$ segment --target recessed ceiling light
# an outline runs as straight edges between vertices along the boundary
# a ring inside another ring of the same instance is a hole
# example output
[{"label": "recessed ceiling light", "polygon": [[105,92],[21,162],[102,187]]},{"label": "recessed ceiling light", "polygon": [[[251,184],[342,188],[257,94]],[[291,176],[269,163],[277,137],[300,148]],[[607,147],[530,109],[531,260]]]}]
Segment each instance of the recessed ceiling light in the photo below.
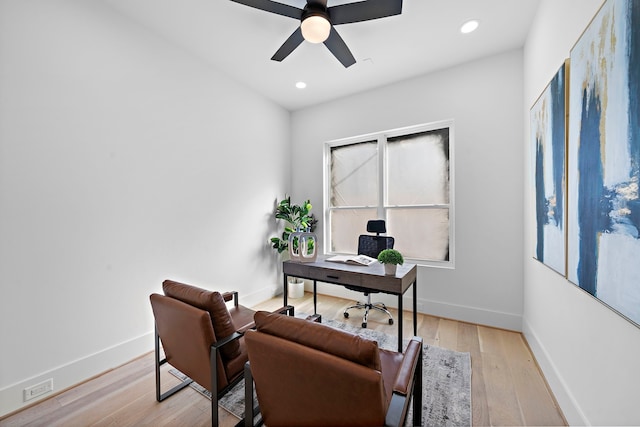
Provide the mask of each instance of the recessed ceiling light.
[{"label": "recessed ceiling light", "polygon": [[470,33],[474,31],[478,28],[479,24],[479,21],[475,20],[469,20],[462,25],[460,29],[461,33],[466,34]]},{"label": "recessed ceiling light", "polygon": [[308,85],[304,82],[300,81],[295,84],[296,88],[301,89],[307,88],[305,87]]}]

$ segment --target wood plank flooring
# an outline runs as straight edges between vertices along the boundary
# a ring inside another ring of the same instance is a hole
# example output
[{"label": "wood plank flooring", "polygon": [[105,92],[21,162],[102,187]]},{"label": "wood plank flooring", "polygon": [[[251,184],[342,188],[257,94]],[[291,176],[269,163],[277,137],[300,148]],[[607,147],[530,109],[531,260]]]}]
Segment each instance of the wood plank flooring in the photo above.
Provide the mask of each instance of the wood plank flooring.
[{"label": "wood plank flooring", "polygon": [[[418,335],[422,336],[426,344],[470,353],[472,364],[472,417],[474,426],[496,426],[501,425],[518,426],[567,425],[565,420],[523,337],[520,333],[418,314]],[[159,404],[155,399],[155,380],[152,353],[148,353],[122,366],[0,420],[0,427],[32,426],[210,426],[210,402],[189,387]],[[318,311],[324,317],[346,322],[359,328],[362,318],[357,310],[351,310],[350,319],[344,319],[342,312],[354,301],[322,295],[318,297]],[[374,313],[369,316],[368,328],[397,335],[397,325],[389,325],[383,313]],[[290,300],[298,312],[313,313],[313,303],[311,295],[307,293],[302,299]],[[282,306],[282,297],[271,299],[252,308],[258,310],[273,310]],[[238,419],[221,409],[219,422],[223,427],[236,425]],[[411,325],[412,313],[403,312],[405,339],[412,335]],[[162,373],[163,388],[178,382],[165,368]],[[397,311],[391,310],[396,320]]]}]

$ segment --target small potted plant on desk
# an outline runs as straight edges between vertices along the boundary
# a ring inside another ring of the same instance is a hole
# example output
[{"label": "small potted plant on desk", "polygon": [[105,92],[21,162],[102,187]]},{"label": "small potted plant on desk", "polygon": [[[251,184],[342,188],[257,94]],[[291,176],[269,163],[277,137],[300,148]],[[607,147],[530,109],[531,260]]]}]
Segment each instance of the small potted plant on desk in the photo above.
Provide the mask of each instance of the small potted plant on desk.
[{"label": "small potted plant on desk", "polygon": [[385,275],[391,275],[395,276],[397,269],[397,265],[403,265],[404,261],[402,254],[398,251],[394,249],[386,249],[382,250],[378,256],[378,261],[384,265]]},{"label": "small potted plant on desk", "polygon": [[[306,200],[302,205],[291,204],[291,197],[287,194],[284,199],[279,202],[275,212],[275,218],[285,221],[285,226],[283,231],[281,237],[272,237],[270,240],[273,248],[284,256],[288,256],[289,252],[289,237],[291,233],[303,230],[314,231],[318,220],[310,212],[312,208],[310,200]],[[304,280],[293,277],[289,277],[288,290],[288,298],[301,298],[304,294]],[[294,246],[298,243],[295,239]],[[310,251],[314,248],[308,248]]]}]

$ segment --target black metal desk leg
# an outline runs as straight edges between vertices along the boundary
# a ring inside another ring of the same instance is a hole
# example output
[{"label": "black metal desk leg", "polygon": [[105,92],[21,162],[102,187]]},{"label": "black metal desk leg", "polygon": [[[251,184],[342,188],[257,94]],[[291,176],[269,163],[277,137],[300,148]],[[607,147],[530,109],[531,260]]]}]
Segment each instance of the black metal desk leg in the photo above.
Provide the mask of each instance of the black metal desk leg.
[{"label": "black metal desk leg", "polygon": [[313,293],[314,311],[314,315],[317,314],[317,282],[315,279],[313,282]]},{"label": "black metal desk leg", "polygon": [[284,297],[283,295],[284,302],[283,306],[287,306],[288,304],[288,275],[284,274],[284,281],[283,285]]},{"label": "black metal desk leg", "polygon": [[417,336],[417,277],[413,284],[413,332],[414,336]]},{"label": "black metal desk leg", "polygon": [[403,300],[403,296],[401,293],[398,297],[398,352],[402,353],[403,345],[403,303],[402,298]]}]

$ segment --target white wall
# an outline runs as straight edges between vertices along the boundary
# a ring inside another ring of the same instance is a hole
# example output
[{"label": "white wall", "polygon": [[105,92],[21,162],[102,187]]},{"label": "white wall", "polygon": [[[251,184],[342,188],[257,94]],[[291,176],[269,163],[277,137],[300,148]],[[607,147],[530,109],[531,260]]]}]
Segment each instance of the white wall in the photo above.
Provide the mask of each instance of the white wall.
[{"label": "white wall", "polygon": [[[316,212],[322,212],[322,149],[325,141],[411,125],[454,119],[455,135],[455,269],[419,268],[418,277],[419,311],[431,314],[517,330],[521,329],[522,299],[522,165],[523,147],[522,142],[523,120],[520,108],[522,104],[522,50],[506,53],[295,112],[292,116],[293,172],[292,191],[295,199],[311,198]],[[337,295],[348,295],[341,288],[328,285],[321,288],[322,292]],[[396,306],[393,299],[387,299],[390,305]],[[358,294],[348,294],[352,298],[358,298]],[[317,234],[322,235],[322,223]]]},{"label": "white wall", "polygon": [[214,69],[94,1],[0,0],[0,284],[0,416],[22,406],[22,388],[53,377],[56,392],[151,350],[153,323],[148,294],[161,291],[161,280],[171,278],[222,290],[237,289],[246,304],[257,303],[274,295],[277,259],[267,244],[277,225],[271,217],[275,201],[288,190],[290,153],[290,113],[228,79]]},{"label": "white wall", "polygon": [[524,61],[525,67],[524,101],[525,131],[524,135],[525,205],[524,288],[525,298],[523,328],[526,337],[569,422],[574,425],[640,425],[640,410],[638,395],[638,384],[640,380],[640,365],[637,358],[640,353],[640,330],[568,281],[533,259],[535,235],[534,192],[530,181],[532,160],[530,147],[528,114],[530,108],[563,62],[570,54],[570,50],[599,8],[603,0],[543,0],[526,44]]}]

